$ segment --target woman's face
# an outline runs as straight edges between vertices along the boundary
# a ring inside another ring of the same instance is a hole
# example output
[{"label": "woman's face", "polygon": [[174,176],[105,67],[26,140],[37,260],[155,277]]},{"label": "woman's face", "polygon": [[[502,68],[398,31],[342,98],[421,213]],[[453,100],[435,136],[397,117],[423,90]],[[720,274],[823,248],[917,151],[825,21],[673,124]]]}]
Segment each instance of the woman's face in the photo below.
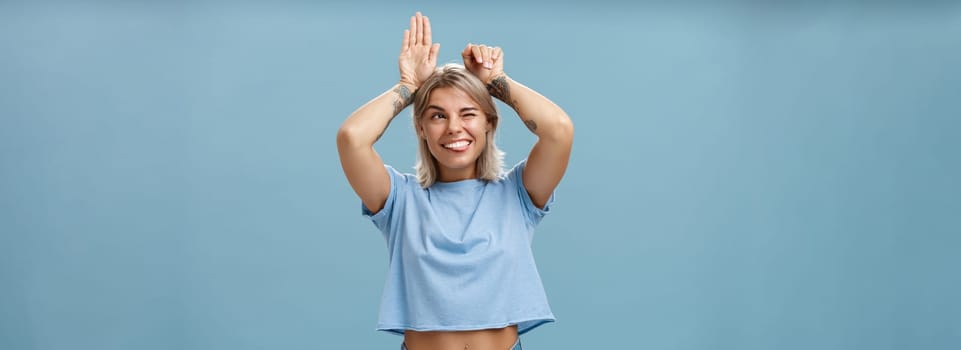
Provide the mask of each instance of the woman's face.
[{"label": "woman's face", "polygon": [[429,150],[438,163],[438,181],[446,182],[477,178],[475,162],[486,147],[487,135],[491,128],[486,116],[477,103],[466,93],[458,89],[450,87],[441,87],[433,90],[422,115],[419,117],[418,136],[426,142]]}]

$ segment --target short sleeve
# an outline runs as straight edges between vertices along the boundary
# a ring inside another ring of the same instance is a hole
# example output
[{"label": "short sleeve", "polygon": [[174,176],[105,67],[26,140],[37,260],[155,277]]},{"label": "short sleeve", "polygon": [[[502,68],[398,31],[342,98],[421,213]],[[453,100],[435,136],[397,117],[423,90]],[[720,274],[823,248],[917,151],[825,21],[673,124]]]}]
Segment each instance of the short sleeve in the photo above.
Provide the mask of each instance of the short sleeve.
[{"label": "short sleeve", "polygon": [[523,183],[523,171],[526,165],[526,159],[520,162],[511,169],[507,175],[507,179],[516,188],[517,194],[529,224],[536,226],[544,216],[550,213],[550,208],[554,200],[554,194],[553,190],[543,208],[538,208],[533,202]]},{"label": "short sleeve", "polygon": [[362,215],[370,218],[377,228],[385,234],[390,231],[392,214],[400,192],[408,180],[404,175],[389,165],[384,165],[387,171],[390,179],[390,190],[383,207],[378,213],[373,213],[361,202]]}]

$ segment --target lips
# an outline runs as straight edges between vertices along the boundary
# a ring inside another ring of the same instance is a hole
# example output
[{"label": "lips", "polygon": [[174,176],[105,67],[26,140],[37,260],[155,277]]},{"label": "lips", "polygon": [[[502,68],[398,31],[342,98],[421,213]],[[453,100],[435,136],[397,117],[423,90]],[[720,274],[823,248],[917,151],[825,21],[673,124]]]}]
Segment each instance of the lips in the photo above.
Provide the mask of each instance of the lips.
[{"label": "lips", "polygon": [[466,140],[457,140],[446,144],[442,144],[443,147],[449,150],[456,151],[463,151],[467,150],[472,143],[472,141]]}]

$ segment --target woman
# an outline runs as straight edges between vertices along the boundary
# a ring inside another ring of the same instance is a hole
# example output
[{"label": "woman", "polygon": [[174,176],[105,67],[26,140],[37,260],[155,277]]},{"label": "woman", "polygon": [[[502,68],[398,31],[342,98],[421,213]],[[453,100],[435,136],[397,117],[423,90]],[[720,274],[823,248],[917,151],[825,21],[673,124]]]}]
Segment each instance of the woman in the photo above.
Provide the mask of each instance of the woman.
[{"label": "woman", "polygon": [[[405,30],[399,61],[400,82],[352,113],[338,130],[337,143],[342,166],[348,181],[361,200],[363,213],[371,218],[388,242],[389,270],[382,299],[378,329],[404,335],[402,349],[419,350],[490,350],[520,349],[519,335],[553,319],[530,248],[534,228],[549,210],[554,190],[566,170],[573,141],[573,125],[564,111],[545,97],[509,78],[503,71],[504,54],[500,48],[468,44],[462,53],[464,65],[435,66],[440,45],[432,42],[429,19],[419,13],[411,17],[409,30]],[[413,121],[419,144],[416,175],[404,174],[384,164],[373,147],[392,119],[412,102],[414,106]],[[491,95],[512,107],[538,139],[527,158],[505,173],[502,169],[503,154],[493,142],[499,119]]]}]

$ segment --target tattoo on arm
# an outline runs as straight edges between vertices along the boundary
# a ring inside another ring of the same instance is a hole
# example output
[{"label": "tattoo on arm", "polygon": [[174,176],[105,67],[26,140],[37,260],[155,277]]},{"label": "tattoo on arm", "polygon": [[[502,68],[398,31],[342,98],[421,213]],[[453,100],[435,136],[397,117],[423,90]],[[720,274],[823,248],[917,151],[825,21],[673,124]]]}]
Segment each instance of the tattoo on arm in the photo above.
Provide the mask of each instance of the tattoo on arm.
[{"label": "tattoo on arm", "polygon": [[530,119],[527,120],[523,122],[528,128],[531,132],[536,132],[537,126],[534,120]]},{"label": "tattoo on arm", "polygon": [[[499,99],[516,110],[517,108],[517,101],[511,97],[509,83],[505,76],[501,75],[490,82],[487,86],[489,93],[493,96]],[[531,132],[536,132],[537,126],[534,120],[530,119],[524,121],[524,123]]]},{"label": "tattoo on arm", "polygon": [[392,91],[397,94],[399,98],[394,101],[394,114],[395,116],[399,113],[405,108],[413,102],[413,96],[411,92],[406,85],[400,85]]},{"label": "tattoo on arm", "polygon": [[[413,102],[413,95],[409,89],[406,85],[400,84],[395,88],[391,91],[397,94],[397,97],[394,99],[393,104],[394,109],[393,112],[393,116],[397,115],[405,108]],[[381,131],[375,140],[375,142],[380,140],[386,130],[386,125],[385,129]]]},{"label": "tattoo on arm", "polygon": [[501,75],[490,82],[487,86],[489,93],[493,96],[499,99],[510,106],[516,110],[516,100],[512,99],[510,92],[509,82],[507,80],[505,75]]}]

